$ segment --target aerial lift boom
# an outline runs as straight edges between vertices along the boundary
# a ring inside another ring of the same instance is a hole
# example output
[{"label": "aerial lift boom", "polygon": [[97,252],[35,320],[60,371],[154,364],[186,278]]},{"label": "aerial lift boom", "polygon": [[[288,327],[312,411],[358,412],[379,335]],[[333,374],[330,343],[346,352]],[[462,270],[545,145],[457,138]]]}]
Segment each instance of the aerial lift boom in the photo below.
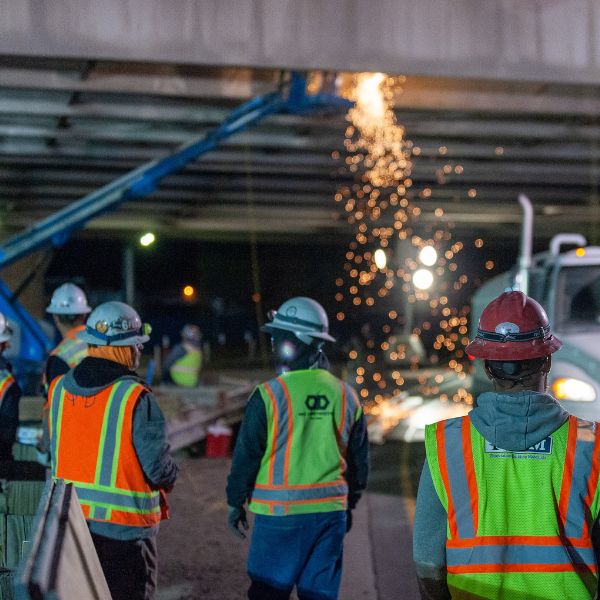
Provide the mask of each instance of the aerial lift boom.
[{"label": "aerial lift boom", "polygon": [[[182,169],[188,164],[216,147],[227,138],[252,126],[272,115],[280,113],[307,114],[326,109],[346,110],[352,106],[351,102],[332,93],[319,93],[310,95],[306,93],[307,80],[305,73],[293,72],[289,80],[281,86],[280,90],[253,98],[231,112],[222,124],[202,136],[181,147],[169,156],[146,163],[114,181],[84,197],[0,244],[0,270],[37,250],[51,246],[59,246],[65,243],[73,232],[80,230],[91,220],[118,207],[122,203],[147,196],[155,191],[163,178]],[[19,326],[20,334],[17,356],[17,376],[20,372],[19,363],[41,363],[53,344],[39,325],[19,302],[10,289],[0,279],[0,311]]]}]

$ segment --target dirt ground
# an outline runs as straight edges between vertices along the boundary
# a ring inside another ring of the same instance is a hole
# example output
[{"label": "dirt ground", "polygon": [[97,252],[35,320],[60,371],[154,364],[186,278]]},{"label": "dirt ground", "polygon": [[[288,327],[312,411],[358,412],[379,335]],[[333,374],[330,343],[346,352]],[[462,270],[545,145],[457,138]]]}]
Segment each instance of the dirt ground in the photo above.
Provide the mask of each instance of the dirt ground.
[{"label": "dirt ground", "polygon": [[225,497],[226,477],[229,471],[230,459],[217,459],[178,457],[180,468],[179,481],[170,497],[171,519],[163,523],[158,538],[159,560],[159,587],[158,600],[244,600],[249,583],[245,570],[248,540],[237,540],[227,528],[227,507]]},{"label": "dirt ground", "polygon": [[[158,539],[159,563],[159,586],[157,600],[245,600],[249,581],[245,571],[249,540],[239,540],[228,530],[225,488],[231,459],[192,458],[181,452],[176,458],[180,468],[179,480],[171,496],[171,520],[162,523]],[[346,538],[344,550],[344,571],[339,600],[397,600],[400,584],[404,600],[413,600],[419,597],[412,562],[412,517],[415,493],[424,453],[422,446],[396,443],[372,448],[371,460],[372,468],[369,490],[355,511],[354,526]]]}]

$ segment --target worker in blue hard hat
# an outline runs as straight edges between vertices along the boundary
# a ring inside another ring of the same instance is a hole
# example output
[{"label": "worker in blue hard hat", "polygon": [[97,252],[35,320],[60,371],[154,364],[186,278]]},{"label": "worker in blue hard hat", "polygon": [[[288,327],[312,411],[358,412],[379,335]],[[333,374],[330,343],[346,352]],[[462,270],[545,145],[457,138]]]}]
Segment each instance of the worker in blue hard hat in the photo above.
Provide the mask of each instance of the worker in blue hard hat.
[{"label": "worker in blue hard hat", "polygon": [[54,378],[65,373],[80,363],[87,354],[87,344],[77,338],[77,334],[84,329],[87,316],[92,310],[88,305],[86,296],[82,289],[73,283],[65,283],[55,290],[46,311],[53,316],[53,320],[62,337],[61,341],[51,352],[46,364],[44,376],[44,381],[46,389]]},{"label": "worker in blue hard hat", "polygon": [[55,378],[50,385],[47,406],[52,476],[73,482],[113,600],[150,600],[154,598],[157,576],[157,560],[156,537],[161,519],[166,517],[165,493],[173,487],[178,470],[169,453],[164,416],[148,386],[134,371],[139,367],[142,347],[149,339],[150,330],[133,308],[121,302],[105,302],[91,312],[85,327],[76,337],[88,346],[88,356],[65,375]]},{"label": "worker in blue hard hat", "polygon": [[259,385],[250,397],[237,440],[227,487],[230,527],[235,535],[243,538],[248,527],[245,506],[256,515],[248,559],[248,573],[252,582],[247,596],[251,600],[287,600],[295,586],[301,600],[336,600],[338,595],[342,571],[343,539],[352,524],[352,512],[366,486],[368,474],[368,444],[365,420],[360,402],[353,388],[330,373],[323,348],[325,343],[336,341],[329,333],[328,318],[322,306],[312,298],[298,297],[288,300],[270,314],[271,321],[262,328],[271,335],[278,376]]},{"label": "worker in blue hard hat", "polygon": [[0,460],[12,460],[12,447],[15,441],[19,420],[19,402],[21,395],[21,391],[19,386],[12,375],[12,368],[10,364],[3,355],[4,351],[10,346],[10,342],[12,335],[12,331],[7,320],[4,315],[0,312]]},{"label": "worker in blue hard hat", "polygon": [[163,381],[173,383],[179,386],[188,388],[197,387],[199,380],[199,376],[202,364],[202,354],[201,347],[202,333],[198,326],[191,324],[186,324],[181,331],[181,343],[173,347],[167,356],[163,368]]}]

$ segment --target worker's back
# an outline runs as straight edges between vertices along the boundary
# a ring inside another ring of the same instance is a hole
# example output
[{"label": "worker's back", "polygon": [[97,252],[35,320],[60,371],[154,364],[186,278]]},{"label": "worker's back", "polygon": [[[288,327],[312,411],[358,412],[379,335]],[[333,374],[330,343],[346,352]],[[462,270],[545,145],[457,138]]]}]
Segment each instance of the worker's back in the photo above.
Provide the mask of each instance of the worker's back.
[{"label": "worker's back", "polygon": [[446,543],[447,583],[453,598],[487,598],[502,599],[525,598],[545,599],[560,598],[593,598],[596,587],[596,563],[590,533],[599,511],[597,493],[598,465],[593,457],[600,447],[600,431],[596,434],[596,425],[571,416],[555,431],[524,451],[511,451],[498,447],[484,438],[467,416],[427,426],[426,439],[427,457],[436,491],[448,514],[448,538]]},{"label": "worker's back", "polygon": [[343,476],[345,469],[345,449],[360,405],[352,388],[323,369],[307,369],[288,372],[261,385],[258,389],[264,402],[268,425],[267,447],[261,463],[250,505],[251,511],[263,514],[297,514],[346,509],[348,488]]}]

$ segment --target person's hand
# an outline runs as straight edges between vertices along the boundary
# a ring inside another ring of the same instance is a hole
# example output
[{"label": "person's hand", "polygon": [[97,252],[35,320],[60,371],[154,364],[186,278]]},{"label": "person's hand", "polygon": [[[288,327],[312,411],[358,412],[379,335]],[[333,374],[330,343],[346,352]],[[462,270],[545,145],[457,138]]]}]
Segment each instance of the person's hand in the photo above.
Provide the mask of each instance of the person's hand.
[{"label": "person's hand", "polygon": [[346,533],[347,533],[351,530],[353,522],[352,510],[349,508],[346,512]]},{"label": "person's hand", "polygon": [[231,507],[230,505],[228,515],[228,524],[231,531],[239,538],[246,538],[246,534],[240,529],[240,523],[245,531],[249,531],[249,525],[246,516],[246,512],[243,507]]}]

